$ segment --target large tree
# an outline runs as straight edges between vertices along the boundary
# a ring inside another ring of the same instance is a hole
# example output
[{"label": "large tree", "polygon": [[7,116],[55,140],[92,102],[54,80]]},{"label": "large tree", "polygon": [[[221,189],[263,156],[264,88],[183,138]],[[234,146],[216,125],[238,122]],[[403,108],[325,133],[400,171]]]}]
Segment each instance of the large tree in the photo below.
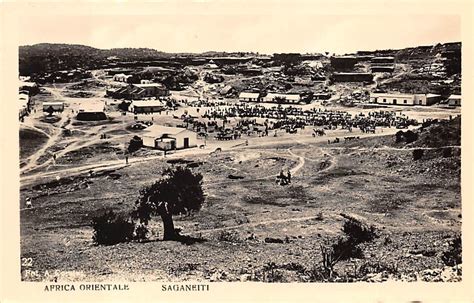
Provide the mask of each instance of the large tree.
[{"label": "large tree", "polygon": [[200,209],[204,201],[204,194],[202,188],[202,175],[198,173],[194,173],[188,168],[184,168],[179,166],[174,169],[168,169],[163,172],[163,177],[151,185],[144,188],[140,191],[140,195],[136,202],[136,208],[132,215],[142,223],[147,225],[152,216],[156,215],[160,216],[163,222],[164,232],[163,240],[179,240],[179,236],[175,230],[172,216],[178,214],[186,214],[192,211],[196,211]]}]

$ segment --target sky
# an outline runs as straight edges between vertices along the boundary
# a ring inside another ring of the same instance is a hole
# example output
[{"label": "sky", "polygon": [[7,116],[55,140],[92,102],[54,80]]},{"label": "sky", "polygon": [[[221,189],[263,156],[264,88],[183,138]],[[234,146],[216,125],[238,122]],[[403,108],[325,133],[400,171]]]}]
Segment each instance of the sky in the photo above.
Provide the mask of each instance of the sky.
[{"label": "sky", "polygon": [[358,50],[395,49],[414,46],[461,41],[461,21],[459,16],[453,15],[328,15],[306,14],[229,14],[173,15],[162,14],[150,15],[97,15],[82,16],[46,15],[23,18],[19,21],[19,45],[28,45],[45,42],[52,43],[70,43],[87,45],[99,48],[146,47],[168,52],[241,51],[250,51],[268,54],[283,52],[297,52],[301,53],[326,52],[341,54],[354,52]]}]

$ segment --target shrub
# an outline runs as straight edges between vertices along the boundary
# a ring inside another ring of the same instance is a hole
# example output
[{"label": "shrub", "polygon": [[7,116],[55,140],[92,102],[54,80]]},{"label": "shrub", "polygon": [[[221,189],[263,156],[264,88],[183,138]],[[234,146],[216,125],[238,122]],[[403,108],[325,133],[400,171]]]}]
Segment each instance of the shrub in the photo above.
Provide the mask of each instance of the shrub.
[{"label": "shrub", "polygon": [[337,242],[332,245],[333,255],[334,261],[339,262],[337,261],[347,260],[351,258],[362,259],[365,257],[361,249],[358,245],[360,243],[354,238],[347,238],[339,237]]},{"label": "shrub", "polygon": [[121,216],[117,214],[112,210],[107,210],[106,212],[92,219],[92,226],[94,230],[93,240],[96,244],[105,245],[111,245],[132,240],[135,228],[135,224],[129,221]]},{"label": "shrub", "polygon": [[417,140],[419,135],[410,130],[407,130],[404,134],[405,140],[407,144],[411,143]]},{"label": "shrub", "polygon": [[138,150],[142,147],[143,147],[143,139],[138,136],[134,136],[130,141],[129,143],[128,150],[130,153],[134,152]]},{"label": "shrub", "polygon": [[446,148],[444,148],[443,151],[443,157],[448,158],[453,156],[453,153],[452,148],[448,147]]},{"label": "shrub", "polygon": [[396,143],[399,143],[404,141],[408,144],[413,142],[417,140],[418,138],[418,134],[410,130],[405,131],[407,132],[399,131],[395,134],[396,139]]},{"label": "shrub", "polygon": [[424,150],[420,149],[417,149],[413,150],[413,160],[416,161],[422,158],[424,154]]},{"label": "shrub", "polygon": [[450,244],[450,246],[449,250],[443,253],[442,257],[442,261],[448,266],[454,266],[462,263],[462,243],[461,238],[458,234],[458,236],[454,238]]},{"label": "shrub", "polygon": [[374,226],[367,226],[358,220],[352,217],[346,216],[344,217],[348,220],[344,223],[342,231],[350,238],[348,239],[357,244],[364,242],[368,242],[372,240],[377,237]]},{"label": "shrub", "polygon": [[118,106],[119,109],[123,111],[128,111],[129,105],[132,104],[128,102],[122,101]]},{"label": "shrub", "polygon": [[396,138],[396,143],[398,143],[403,142],[404,138],[404,133],[403,131],[399,131],[395,134]]},{"label": "shrub", "polygon": [[222,241],[236,243],[242,242],[242,240],[240,238],[238,233],[233,231],[229,231],[223,230],[218,236],[217,240]]},{"label": "shrub", "polygon": [[392,264],[381,262],[370,261],[366,261],[359,267],[358,272],[357,271],[359,277],[363,277],[369,274],[384,272],[391,274],[396,274],[398,273],[398,269],[396,264]]},{"label": "shrub", "polygon": [[284,282],[284,277],[282,273],[282,272],[277,269],[278,268],[274,262],[267,262],[263,267],[264,273],[265,271],[264,278],[264,282],[268,282],[272,283],[277,282]]}]

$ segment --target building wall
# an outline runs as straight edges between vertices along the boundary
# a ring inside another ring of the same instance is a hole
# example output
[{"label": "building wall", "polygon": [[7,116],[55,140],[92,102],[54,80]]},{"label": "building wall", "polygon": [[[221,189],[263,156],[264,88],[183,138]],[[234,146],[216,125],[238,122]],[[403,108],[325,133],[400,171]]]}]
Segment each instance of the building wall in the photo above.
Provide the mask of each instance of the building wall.
[{"label": "building wall", "polygon": [[259,100],[259,98],[244,98],[243,97],[239,98],[240,101],[253,102],[258,102]]},{"label": "building wall", "polygon": [[197,145],[197,134],[194,132],[188,131],[184,131],[174,136],[176,140],[176,148],[179,149],[185,148],[184,145],[184,139],[188,137],[189,147],[196,147]]},{"label": "building wall", "polygon": [[144,95],[145,97],[158,96],[166,96],[168,93],[166,89],[164,89],[157,87],[142,87],[145,91]]},{"label": "building wall", "polygon": [[424,106],[431,105],[439,101],[439,96],[432,96],[428,97],[424,94],[417,94],[408,96],[404,95],[401,96],[388,94],[386,95],[371,96],[370,99],[372,103],[391,105],[407,105],[411,106],[416,105],[422,105]]},{"label": "building wall", "polygon": [[413,96],[402,96],[386,95],[383,95],[379,96],[371,97],[371,101],[378,104],[393,105],[415,105],[415,97]]},{"label": "building wall", "polygon": [[160,112],[164,110],[163,106],[140,106],[138,107],[134,106],[130,106],[130,112],[139,113],[149,113]]},{"label": "building wall", "polygon": [[451,106],[461,106],[461,99],[449,99],[448,104]]},{"label": "building wall", "polygon": [[[169,138],[174,138],[176,141],[176,149],[181,149],[185,148],[184,145],[185,138],[188,138],[189,142],[189,148],[196,147],[197,145],[197,133],[190,131],[183,131],[183,132],[173,135],[171,135],[165,136]],[[144,146],[155,148],[156,148],[155,143],[155,139],[160,138],[165,134],[147,134],[142,137]]]}]

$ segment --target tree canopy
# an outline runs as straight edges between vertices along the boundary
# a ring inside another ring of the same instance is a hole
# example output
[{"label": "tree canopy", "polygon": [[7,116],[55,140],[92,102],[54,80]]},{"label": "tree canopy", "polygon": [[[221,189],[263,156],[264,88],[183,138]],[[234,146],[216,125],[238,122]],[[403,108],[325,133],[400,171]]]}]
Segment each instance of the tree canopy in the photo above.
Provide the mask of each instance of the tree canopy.
[{"label": "tree canopy", "polygon": [[186,214],[193,211],[199,211],[205,199],[202,187],[202,175],[198,173],[194,173],[188,168],[184,168],[179,166],[174,169],[168,169],[163,172],[163,177],[151,185],[144,188],[140,191],[140,195],[136,202],[136,208],[132,215],[142,223],[147,224],[153,215],[159,215],[163,221],[164,227],[164,240],[173,240],[177,238],[172,219],[172,215],[182,214]]}]

